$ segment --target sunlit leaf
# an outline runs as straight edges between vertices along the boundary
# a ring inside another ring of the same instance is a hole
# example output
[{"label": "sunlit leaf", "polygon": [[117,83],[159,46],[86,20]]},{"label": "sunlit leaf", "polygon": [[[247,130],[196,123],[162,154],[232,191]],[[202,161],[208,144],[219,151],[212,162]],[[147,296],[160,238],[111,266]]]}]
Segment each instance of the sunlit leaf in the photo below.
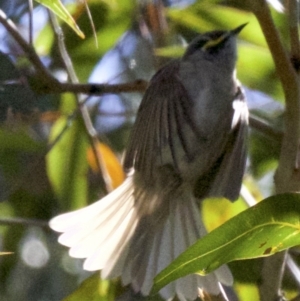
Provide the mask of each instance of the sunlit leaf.
[{"label": "sunlit leaf", "polygon": [[53,48],[53,43],[55,39],[55,35],[51,26],[49,25],[51,24],[47,24],[41,31],[38,35],[34,42],[34,45],[37,52],[41,55],[47,55],[50,53],[52,46]]},{"label": "sunlit leaf", "polygon": [[153,291],[156,292],[169,283],[179,278],[192,273],[198,273],[201,275],[206,275],[225,263],[237,260],[269,256],[275,253],[296,245],[300,244],[300,194],[283,194],[270,197],[236,216],[198,241],[182,254],[156,277]]},{"label": "sunlit leaf", "polygon": [[[215,5],[208,1],[204,3],[198,0],[195,4],[185,9],[169,9],[167,12],[172,21],[191,30],[191,29],[199,33],[212,30],[221,29],[232,29],[244,23],[248,23],[247,27],[238,35],[247,41],[258,45],[265,46],[266,43],[257,21],[254,16],[254,15],[248,12],[231,7],[228,7],[220,5]],[[255,31],[255,37],[253,36]]]},{"label": "sunlit leaf", "polygon": [[12,252],[0,252],[0,256],[6,255],[10,255],[14,253]]},{"label": "sunlit leaf", "polygon": [[248,284],[236,283],[234,286],[236,292],[239,297],[239,300],[248,301],[259,300],[259,294],[257,286],[256,286],[252,284]]},{"label": "sunlit leaf", "polygon": [[113,288],[113,284],[106,280],[101,280],[100,277],[99,273],[95,273],[95,274],[88,278],[79,286],[77,290],[64,299],[62,300],[65,301],[80,301],[84,300],[95,301],[110,301],[114,300],[114,296],[112,286]]},{"label": "sunlit leaf", "polygon": [[75,21],[70,14],[63,4],[62,4],[60,0],[35,0],[40,3],[51,10],[51,11],[65,22],[77,33],[77,35],[84,39],[85,36],[83,32],[82,32],[78,26]]},{"label": "sunlit leaf", "polygon": [[202,209],[201,211],[202,215],[202,219],[208,232],[213,230],[234,216],[240,213],[248,208],[248,207],[242,199],[237,200],[233,203],[228,200],[224,198],[213,199],[209,198],[202,202]]}]

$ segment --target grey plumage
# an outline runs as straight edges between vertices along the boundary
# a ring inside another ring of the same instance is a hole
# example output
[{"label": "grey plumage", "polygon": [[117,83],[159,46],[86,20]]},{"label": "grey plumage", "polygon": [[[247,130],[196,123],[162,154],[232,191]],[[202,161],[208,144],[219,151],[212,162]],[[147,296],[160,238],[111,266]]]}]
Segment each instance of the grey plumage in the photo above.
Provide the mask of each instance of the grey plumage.
[{"label": "grey plumage", "polygon": [[[165,267],[183,251],[206,233],[199,214],[198,205],[203,198],[213,196],[222,196],[234,201],[238,197],[245,165],[246,151],[245,143],[247,130],[248,113],[243,92],[235,76],[236,50],[236,35],[243,26],[231,31],[215,31],[200,36],[191,43],[182,59],[175,60],[164,67],[153,77],[142,101],[127,150],[124,165],[129,175],[123,184],[113,192],[98,202],[86,208],[54,218],[50,224],[55,231],[64,232],[59,239],[61,243],[71,247],[70,254],[75,257],[87,258],[84,267],[89,270],[102,269],[102,277],[121,276],[125,285],[131,283],[134,290],[145,295],[149,294],[154,276]],[[191,275],[178,280],[161,290],[160,294],[166,299],[172,299],[176,294],[180,300],[193,300],[197,297],[199,288],[218,295],[221,290],[220,282],[231,285],[232,277],[227,267],[224,266],[207,276]]]}]

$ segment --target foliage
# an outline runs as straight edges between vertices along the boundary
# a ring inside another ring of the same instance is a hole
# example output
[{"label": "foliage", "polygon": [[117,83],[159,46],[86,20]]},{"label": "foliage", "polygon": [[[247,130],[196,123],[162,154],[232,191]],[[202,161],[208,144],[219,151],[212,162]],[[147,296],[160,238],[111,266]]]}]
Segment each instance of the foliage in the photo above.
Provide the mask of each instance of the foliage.
[{"label": "foliage", "polygon": [[35,0],[46,7],[47,7],[52,11],[65,22],[82,38],[86,37],[84,35],[84,34],[77,25],[75,21],[63,4],[62,4],[60,0]]},{"label": "foliage", "polygon": [[[223,28],[230,29],[248,21],[238,40],[239,58],[237,68],[238,77],[245,87],[251,112],[249,143],[249,159],[241,197],[234,205],[225,200],[205,200],[202,205],[203,220],[211,233],[186,252],[156,278],[156,290],[166,275],[170,275],[169,281],[186,273],[197,272],[207,273],[228,261],[235,278],[234,293],[240,301],[257,300],[262,284],[262,259],[255,259],[292,247],[287,256],[294,263],[298,263],[299,225],[299,196],[295,194],[274,195],[273,177],[279,162],[283,162],[282,147],[284,139],[283,120],[284,101],[289,104],[285,84],[280,82],[280,60],[273,57],[269,49],[268,30],[263,27],[269,16],[260,14],[255,7],[256,1],[220,1],[214,0],[182,1],[164,1],[164,10],[150,2],[125,0],[103,1],[87,0],[92,16],[92,23],[83,1],[34,1],[34,10],[30,11],[27,0],[3,0],[0,5],[0,67],[0,251],[0,255],[13,254],[0,257],[0,299],[5,301],[50,300],[113,300],[117,297],[122,298],[127,294],[118,281],[101,281],[99,277],[83,271],[81,261],[72,259],[66,253],[66,249],[56,243],[56,235],[46,227],[48,220],[58,213],[81,207],[96,200],[123,180],[124,174],[120,166],[122,155],[144,88],[143,81],[148,81],[159,66],[183,52],[183,40],[189,41],[200,32]],[[290,21],[293,1],[289,0],[289,13],[280,11],[280,2],[271,0],[272,19],[286,47],[291,42],[291,50],[296,68],[300,60]],[[283,288],[290,299],[297,295],[297,273],[288,271],[284,274]],[[50,8],[60,17],[59,24],[64,36],[57,36],[58,28],[54,14],[50,14],[42,4]],[[7,15],[22,34],[20,40],[14,36],[14,26],[6,27]],[[60,50],[63,39],[74,73]],[[158,23],[146,13],[154,8],[163,22]],[[293,171],[294,181],[299,183],[294,164],[282,164]],[[277,187],[278,192],[299,191],[299,187],[291,186],[285,190]],[[29,40],[32,16],[32,45]],[[161,300],[155,294],[147,300]],[[290,151],[290,161],[297,161]],[[207,254],[204,261],[203,250],[210,250]],[[140,296],[130,297],[135,300],[144,299]],[[77,84],[91,82],[86,87]],[[297,126],[291,133],[297,135]],[[270,269],[269,274],[280,273]],[[295,115],[299,110],[294,103]],[[31,53],[33,48],[39,56]],[[246,207],[261,202],[252,208]]]},{"label": "foliage", "polygon": [[253,258],[269,256],[275,253],[300,244],[300,218],[300,194],[283,194],[270,197],[236,216],[225,223],[197,242],[186,251],[181,254],[170,266],[156,276],[155,284],[153,290],[156,292],[170,282],[175,280],[185,275],[193,273],[198,273],[203,276],[208,274],[222,265],[235,260],[251,259]]}]

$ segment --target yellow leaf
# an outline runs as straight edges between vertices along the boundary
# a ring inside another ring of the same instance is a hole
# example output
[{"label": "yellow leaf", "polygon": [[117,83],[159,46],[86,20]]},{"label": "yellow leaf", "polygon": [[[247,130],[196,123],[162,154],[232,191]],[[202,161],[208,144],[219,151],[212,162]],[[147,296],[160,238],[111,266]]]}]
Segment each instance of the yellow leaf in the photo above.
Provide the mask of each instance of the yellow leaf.
[{"label": "yellow leaf", "polygon": [[[119,186],[123,181],[125,177],[125,174],[119,160],[118,159],[114,153],[108,146],[104,144],[99,142],[97,145],[97,149],[102,157],[104,166],[107,171],[109,176],[110,176],[112,184],[112,188],[115,188]],[[91,168],[95,173],[99,171],[96,158],[94,153],[92,147],[89,147],[87,151],[87,159],[89,164]]]},{"label": "yellow leaf", "polygon": [[248,208],[244,201],[240,199],[232,203],[228,200],[224,198],[207,198],[202,203],[202,218],[208,232],[210,232],[224,223],[231,218]]}]

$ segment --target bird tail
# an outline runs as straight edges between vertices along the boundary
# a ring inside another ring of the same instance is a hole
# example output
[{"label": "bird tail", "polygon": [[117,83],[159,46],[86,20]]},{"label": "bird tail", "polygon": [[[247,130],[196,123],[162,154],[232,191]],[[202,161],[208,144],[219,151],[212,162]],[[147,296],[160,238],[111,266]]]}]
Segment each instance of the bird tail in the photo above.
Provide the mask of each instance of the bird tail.
[{"label": "bird tail", "polygon": [[69,252],[70,256],[77,258],[86,258],[84,265],[84,269],[89,271],[102,270],[102,275],[106,276],[114,266],[121,252],[126,248],[131,237],[137,225],[138,219],[134,207],[132,178],[128,177],[123,184],[99,201],[87,207],[68,213],[60,215],[52,219],[49,224],[52,229],[58,232],[63,232],[58,239],[58,242],[70,248]]},{"label": "bird tail", "polygon": [[[180,254],[198,239],[206,234],[204,226],[201,221],[195,199],[188,189],[176,189],[176,193],[166,193],[161,196],[152,195],[152,200],[148,200],[149,196],[135,191],[133,177],[128,177],[122,185],[101,200],[85,208],[56,217],[50,221],[50,227],[56,231],[63,232],[59,238],[60,243],[69,247],[71,257],[86,258],[83,269],[90,270],[101,270],[102,278],[112,278],[120,276],[124,285],[131,284],[134,290],[145,295],[149,295],[153,282],[154,277]],[[220,282],[226,285],[232,285],[233,279],[227,266],[223,266],[207,276],[193,275],[188,275],[169,284],[159,292],[164,299],[169,300],[176,296],[181,300],[195,300],[199,294],[199,289],[215,295],[221,294],[222,288]],[[144,207],[159,208],[151,213]]]}]

